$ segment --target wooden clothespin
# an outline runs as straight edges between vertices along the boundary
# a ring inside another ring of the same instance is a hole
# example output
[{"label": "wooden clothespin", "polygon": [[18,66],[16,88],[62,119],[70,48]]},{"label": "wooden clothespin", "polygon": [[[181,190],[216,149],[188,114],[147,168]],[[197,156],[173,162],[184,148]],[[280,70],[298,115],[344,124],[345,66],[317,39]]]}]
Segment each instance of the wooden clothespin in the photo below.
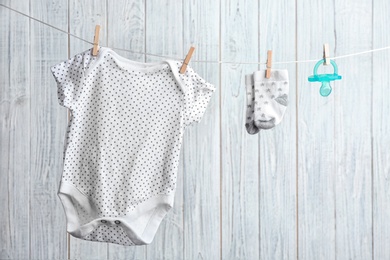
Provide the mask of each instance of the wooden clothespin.
[{"label": "wooden clothespin", "polygon": [[272,50],[268,50],[267,53],[267,58],[266,69],[267,67],[266,72],[266,77],[267,79],[270,78],[271,74],[272,60]]},{"label": "wooden clothespin", "polygon": [[195,49],[193,46],[191,46],[185,59],[184,60],[181,68],[180,71],[181,74],[184,74],[186,70],[188,64]]},{"label": "wooden clothespin", "polygon": [[323,57],[324,61],[323,65],[328,65],[330,64],[329,51],[329,44],[327,43],[326,42],[323,46]]},{"label": "wooden clothespin", "polygon": [[92,55],[95,56],[96,56],[98,52],[99,40],[100,25],[96,25],[95,28],[94,40],[93,47]]}]

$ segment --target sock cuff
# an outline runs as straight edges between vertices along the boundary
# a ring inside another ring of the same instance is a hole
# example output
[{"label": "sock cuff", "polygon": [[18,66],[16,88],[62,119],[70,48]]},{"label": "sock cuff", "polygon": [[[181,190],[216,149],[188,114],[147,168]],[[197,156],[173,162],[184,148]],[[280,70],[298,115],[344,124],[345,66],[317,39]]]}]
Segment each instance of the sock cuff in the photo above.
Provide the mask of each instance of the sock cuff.
[{"label": "sock cuff", "polygon": [[253,74],[254,80],[255,82],[270,81],[288,81],[288,71],[284,69],[280,70],[272,69],[270,78],[268,80],[265,76],[266,72],[266,70],[255,71]]},{"label": "sock cuff", "polygon": [[246,86],[253,86],[254,82],[253,78],[253,74],[249,74],[245,75],[245,82]]}]

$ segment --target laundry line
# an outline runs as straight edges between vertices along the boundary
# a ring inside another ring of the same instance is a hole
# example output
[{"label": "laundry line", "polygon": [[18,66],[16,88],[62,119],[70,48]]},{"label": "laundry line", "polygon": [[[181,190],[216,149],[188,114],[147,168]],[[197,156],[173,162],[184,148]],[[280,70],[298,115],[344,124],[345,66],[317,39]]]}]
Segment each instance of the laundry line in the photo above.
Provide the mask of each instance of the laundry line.
[{"label": "laundry line", "polygon": [[[93,45],[93,42],[82,38],[74,34],[68,32],[59,28],[48,23],[28,15],[24,13],[4,5],[0,3],[0,7],[1,6],[28,18],[38,22],[54,29],[68,35],[87,43]],[[266,62],[257,62],[227,61],[215,60],[217,61],[209,60],[192,60],[191,58],[191,62],[202,63],[228,64],[245,64],[262,65],[266,65]],[[378,48],[349,54],[332,57],[329,58],[333,60],[339,59],[371,53],[385,50],[390,49],[390,46],[386,46],[384,47]],[[113,47],[108,47],[112,49],[131,53],[136,54],[146,55],[155,57],[173,59],[180,60],[184,57],[177,57],[162,55],[154,54],[146,52],[139,52],[121,48]],[[316,62],[320,59],[309,59],[307,60],[299,60],[285,61],[273,62],[273,64],[286,64],[299,63]],[[101,45],[99,46],[106,47]]]}]

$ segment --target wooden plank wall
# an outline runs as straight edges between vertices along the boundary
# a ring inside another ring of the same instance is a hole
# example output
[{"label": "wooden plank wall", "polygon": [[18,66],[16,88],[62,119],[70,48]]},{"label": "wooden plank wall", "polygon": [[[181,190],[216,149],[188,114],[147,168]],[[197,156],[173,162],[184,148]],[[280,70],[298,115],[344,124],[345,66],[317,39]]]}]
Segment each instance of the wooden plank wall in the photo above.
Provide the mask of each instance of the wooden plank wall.
[{"label": "wooden plank wall", "polygon": [[176,197],[174,207],[164,220],[152,244],[146,246],[130,247],[79,240],[67,235],[63,209],[57,196],[58,185],[61,175],[62,152],[68,112],[57,104],[56,84],[48,68],[92,46],[86,43],[22,16],[0,6],[0,217],[0,259],[390,259],[390,151],[390,128],[389,51],[337,60],[342,80],[332,84],[334,92],[327,98],[319,96],[319,84],[309,83],[306,78],[312,73],[314,63],[275,64],[273,68],[288,69],[290,85],[289,105],[282,123],[271,130],[249,135],[244,127],[246,101],[244,81],[245,75],[265,67],[259,65],[210,62],[206,63],[195,60],[265,62],[266,49],[274,49],[274,62],[322,58],[322,43],[329,42],[332,57],[390,45],[388,29],[390,6],[387,0],[333,1],[246,0],[216,1],[140,0],[96,1],[0,0],[0,4],[8,6],[88,40],[92,42],[95,23],[102,26],[100,41],[102,45],[132,50],[139,53],[116,51],[129,59],[146,62],[160,59],[146,53],[184,58],[190,45],[196,45],[192,65],[199,74],[217,87],[204,117],[199,124],[195,124],[185,133],[180,162]]},{"label": "wooden plank wall", "polygon": [[[319,92],[320,84],[308,84],[307,77],[312,74],[314,63],[300,63],[297,67],[297,78],[296,82],[297,98],[297,151],[298,161],[297,184],[297,208],[298,214],[297,219],[298,259],[312,259],[316,258],[331,259],[336,259],[336,228],[343,228],[336,225],[335,208],[335,181],[336,177],[335,134],[335,115],[340,112],[335,108],[334,101],[342,83],[348,79],[344,78],[343,82],[331,83],[334,88],[333,93],[326,98],[320,97]],[[299,1],[297,7],[297,17],[303,18],[297,21],[297,46],[303,46],[297,49],[298,59],[309,59],[315,57],[322,52],[322,44],[326,42],[330,44],[332,57],[337,46],[334,31],[335,1],[329,0],[324,1],[312,1],[308,6],[303,1]],[[340,74],[346,72],[340,68]]]}]

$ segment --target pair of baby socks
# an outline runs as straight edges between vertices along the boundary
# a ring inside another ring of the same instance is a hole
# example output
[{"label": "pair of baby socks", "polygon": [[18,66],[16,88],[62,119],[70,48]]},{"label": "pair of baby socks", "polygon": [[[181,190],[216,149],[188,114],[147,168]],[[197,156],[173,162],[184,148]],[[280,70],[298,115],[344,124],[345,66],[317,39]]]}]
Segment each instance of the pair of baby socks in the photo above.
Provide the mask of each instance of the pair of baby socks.
[{"label": "pair of baby socks", "polygon": [[266,70],[261,70],[245,76],[246,95],[247,99],[246,117],[246,121],[245,125],[246,129],[249,134],[256,134],[262,129],[270,129],[279,124],[284,116],[288,102],[289,87],[288,74],[287,70],[272,70],[270,78],[265,78]]}]

